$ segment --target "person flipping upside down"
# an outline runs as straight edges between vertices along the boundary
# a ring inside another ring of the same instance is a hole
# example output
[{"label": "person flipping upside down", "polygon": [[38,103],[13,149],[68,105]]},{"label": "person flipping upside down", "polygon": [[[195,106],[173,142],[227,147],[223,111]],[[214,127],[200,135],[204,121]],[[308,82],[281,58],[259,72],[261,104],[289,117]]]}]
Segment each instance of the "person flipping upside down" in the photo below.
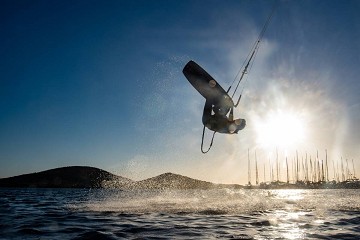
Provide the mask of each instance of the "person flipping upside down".
[{"label": "person flipping upside down", "polygon": [[[203,112],[202,121],[204,126],[213,131],[221,133],[234,134],[243,129],[246,125],[246,119],[237,119],[233,120],[233,106],[229,107],[230,106],[220,106],[216,104],[213,100],[206,99],[206,100]],[[229,118],[227,115],[229,112]]]}]

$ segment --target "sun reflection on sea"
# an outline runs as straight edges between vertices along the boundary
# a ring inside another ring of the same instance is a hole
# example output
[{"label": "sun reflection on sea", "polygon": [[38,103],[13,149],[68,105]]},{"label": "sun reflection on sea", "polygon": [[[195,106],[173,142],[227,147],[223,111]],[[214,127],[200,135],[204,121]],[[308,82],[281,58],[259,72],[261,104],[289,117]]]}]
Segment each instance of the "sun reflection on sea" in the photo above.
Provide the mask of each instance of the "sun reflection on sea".
[{"label": "sun reflection on sea", "polygon": [[301,228],[300,223],[304,217],[307,213],[298,209],[294,206],[296,203],[304,198],[304,190],[273,190],[272,194],[274,198],[284,200],[287,205],[284,210],[276,210],[269,216],[269,220],[272,224],[274,233],[282,235],[283,238],[288,239],[301,239],[305,238],[305,232],[303,228]]},{"label": "sun reflection on sea", "polygon": [[304,198],[304,190],[298,189],[284,189],[282,190],[276,190],[276,195],[278,199],[282,199],[291,201],[295,201],[300,200]]}]

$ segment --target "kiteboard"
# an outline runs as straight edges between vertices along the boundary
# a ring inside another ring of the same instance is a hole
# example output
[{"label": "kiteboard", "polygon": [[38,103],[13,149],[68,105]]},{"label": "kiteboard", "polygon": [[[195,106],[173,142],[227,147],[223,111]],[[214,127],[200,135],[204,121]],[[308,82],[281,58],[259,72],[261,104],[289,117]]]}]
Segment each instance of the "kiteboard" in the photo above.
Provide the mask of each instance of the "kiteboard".
[{"label": "kiteboard", "polygon": [[232,99],[228,94],[212,76],[196,63],[194,61],[190,61],[184,66],[183,73],[192,86],[207,100],[211,101],[216,106],[222,107],[225,114],[226,114],[230,108],[234,107],[234,103]]}]

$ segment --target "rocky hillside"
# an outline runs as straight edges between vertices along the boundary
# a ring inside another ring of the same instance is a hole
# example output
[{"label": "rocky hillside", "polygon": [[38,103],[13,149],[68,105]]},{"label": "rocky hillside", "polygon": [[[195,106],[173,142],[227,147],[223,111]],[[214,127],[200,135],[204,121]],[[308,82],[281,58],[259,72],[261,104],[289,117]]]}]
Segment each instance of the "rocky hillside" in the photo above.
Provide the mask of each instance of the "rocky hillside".
[{"label": "rocky hillside", "polygon": [[147,179],[133,183],[137,187],[135,188],[150,189],[207,189],[214,188],[217,186],[216,185],[210,182],[203,181],[194,179],[184,176],[177,174],[169,173],[165,173],[158,176]]},{"label": "rocky hillside", "polygon": [[139,189],[202,189],[225,188],[241,188],[241,185],[231,184],[216,184],[191,178],[177,174],[171,173],[165,173],[154,177],[139,181],[134,181],[124,177],[118,176],[104,170],[92,167],[82,166],[73,166],[69,167],[63,167],[35,173],[27,174],[6,178],[0,179],[0,187],[7,187],[24,188],[28,187],[41,188],[114,188],[126,190]]},{"label": "rocky hillside", "polygon": [[99,188],[104,187],[105,182],[111,182],[119,186],[132,183],[133,181],[129,179],[115,175],[106,171],[94,167],[74,166],[70,167],[63,167],[44,171],[36,173],[27,174],[6,178],[0,179],[0,187],[27,187],[50,188]]}]

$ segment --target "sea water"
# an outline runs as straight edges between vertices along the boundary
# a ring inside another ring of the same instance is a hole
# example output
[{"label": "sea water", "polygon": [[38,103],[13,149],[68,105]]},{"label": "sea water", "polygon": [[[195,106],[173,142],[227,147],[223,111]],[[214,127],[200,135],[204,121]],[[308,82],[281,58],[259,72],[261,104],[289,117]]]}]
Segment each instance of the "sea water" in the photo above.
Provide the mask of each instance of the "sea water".
[{"label": "sea water", "polygon": [[206,190],[159,190],[153,191],[145,190],[123,191],[111,189],[0,189],[0,239],[156,239],[360,239],[360,190],[238,190],[228,189]]}]

